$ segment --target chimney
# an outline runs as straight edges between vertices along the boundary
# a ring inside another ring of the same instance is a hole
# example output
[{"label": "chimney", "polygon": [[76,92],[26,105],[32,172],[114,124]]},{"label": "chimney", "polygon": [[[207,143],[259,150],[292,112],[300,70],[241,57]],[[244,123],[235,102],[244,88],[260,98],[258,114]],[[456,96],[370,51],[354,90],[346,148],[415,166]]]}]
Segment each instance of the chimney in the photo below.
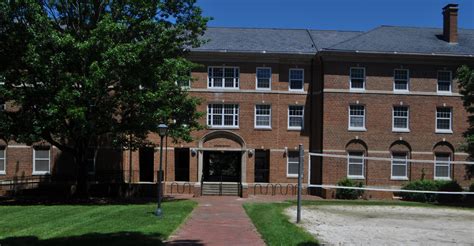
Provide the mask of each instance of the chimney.
[{"label": "chimney", "polygon": [[458,4],[447,4],[443,9],[443,35],[445,40],[450,43],[457,43],[458,41],[458,27],[457,23],[458,11]]}]

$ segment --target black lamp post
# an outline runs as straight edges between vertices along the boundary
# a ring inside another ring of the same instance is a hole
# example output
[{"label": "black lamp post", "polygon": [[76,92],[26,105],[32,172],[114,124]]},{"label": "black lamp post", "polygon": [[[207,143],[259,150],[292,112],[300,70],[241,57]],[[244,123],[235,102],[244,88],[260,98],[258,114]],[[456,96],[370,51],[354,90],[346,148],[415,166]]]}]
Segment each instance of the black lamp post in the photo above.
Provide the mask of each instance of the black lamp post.
[{"label": "black lamp post", "polygon": [[162,217],[161,201],[162,199],[162,168],[163,144],[163,140],[164,136],[166,136],[168,128],[168,126],[164,124],[159,124],[158,129],[158,133],[160,137],[160,161],[158,179],[158,201],[157,208],[155,212],[155,216]]}]

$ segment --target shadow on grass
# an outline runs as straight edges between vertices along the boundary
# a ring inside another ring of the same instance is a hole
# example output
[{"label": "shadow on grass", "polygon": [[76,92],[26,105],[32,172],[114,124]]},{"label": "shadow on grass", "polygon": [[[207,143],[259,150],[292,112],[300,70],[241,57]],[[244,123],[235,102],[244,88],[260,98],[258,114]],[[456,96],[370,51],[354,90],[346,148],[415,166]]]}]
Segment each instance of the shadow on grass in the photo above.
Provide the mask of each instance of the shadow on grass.
[{"label": "shadow on grass", "polygon": [[[67,245],[71,246],[96,245],[112,245],[116,246],[137,245],[165,245],[161,238],[161,234],[158,233],[154,234],[144,234],[137,232],[131,232],[123,231],[125,232],[109,233],[93,233],[76,236],[52,238],[48,239],[40,239],[34,236],[10,237],[4,239],[0,239],[0,245],[5,246],[28,246],[32,245],[47,246],[53,245],[54,246]],[[195,242],[191,245],[199,245],[199,242]],[[178,245],[177,243],[172,245]]]},{"label": "shadow on grass", "polygon": [[[42,205],[118,205],[141,204],[146,204],[158,202],[156,198],[111,198],[93,197],[86,199],[76,199],[64,197],[35,197],[23,196],[21,197],[0,197],[0,206],[6,206],[10,205],[19,206]],[[163,199],[164,202],[174,202],[188,199],[184,198],[169,196],[165,196]]]}]

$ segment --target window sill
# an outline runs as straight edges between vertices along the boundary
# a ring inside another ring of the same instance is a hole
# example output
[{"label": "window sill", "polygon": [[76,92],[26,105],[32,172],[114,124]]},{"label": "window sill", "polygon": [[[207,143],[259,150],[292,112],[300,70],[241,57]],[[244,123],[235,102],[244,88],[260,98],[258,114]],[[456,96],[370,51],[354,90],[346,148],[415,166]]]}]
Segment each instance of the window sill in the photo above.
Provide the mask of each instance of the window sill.
[{"label": "window sill", "polygon": [[392,129],[392,132],[397,133],[408,133],[411,131],[408,129]]},{"label": "window sill", "polygon": [[49,172],[33,172],[32,174],[33,176],[48,175],[51,173]]},{"label": "window sill", "polygon": [[363,176],[352,176],[348,175],[347,177],[348,179],[361,180],[365,180],[365,177]]},{"label": "window sill", "polygon": [[258,87],[254,90],[259,91],[271,91],[271,88],[258,88]]},{"label": "window sill", "polygon": [[364,132],[368,130],[365,128],[348,128],[348,131],[351,131]]},{"label": "window sill", "polygon": [[206,128],[212,130],[227,129],[239,129],[239,127],[238,126],[234,127],[218,126],[209,126]]},{"label": "window sill", "polygon": [[295,179],[293,178],[298,178],[298,175],[292,175],[294,174],[288,175],[288,173],[286,177],[288,178]]},{"label": "window sill", "polygon": [[393,90],[393,93],[396,94],[408,94],[411,92],[408,90]]},{"label": "window sill", "polygon": [[391,180],[398,181],[408,181],[409,180],[408,177],[391,177]]},{"label": "window sill", "polygon": [[0,175],[6,175],[6,172],[4,171],[0,171]]},{"label": "window sill", "polygon": [[365,90],[365,88],[349,88],[349,91],[352,92],[364,92]]},{"label": "window sill", "polygon": [[294,92],[305,92],[304,89],[290,89],[287,91]]},{"label": "window sill", "polygon": [[440,95],[452,95],[452,91],[437,91],[437,94]]},{"label": "window sill", "polygon": [[434,177],[434,180],[440,180],[449,181],[452,179],[449,177]]},{"label": "window sill", "polygon": [[436,130],[435,133],[438,134],[451,134],[454,132],[451,130]]},{"label": "window sill", "polygon": [[300,131],[303,129],[301,128],[290,128],[290,127],[286,130],[291,131]]},{"label": "window sill", "polygon": [[226,91],[230,91],[235,90],[233,91],[238,91],[241,89],[238,87],[227,87],[229,88],[221,87],[207,87],[207,89],[218,90]]}]

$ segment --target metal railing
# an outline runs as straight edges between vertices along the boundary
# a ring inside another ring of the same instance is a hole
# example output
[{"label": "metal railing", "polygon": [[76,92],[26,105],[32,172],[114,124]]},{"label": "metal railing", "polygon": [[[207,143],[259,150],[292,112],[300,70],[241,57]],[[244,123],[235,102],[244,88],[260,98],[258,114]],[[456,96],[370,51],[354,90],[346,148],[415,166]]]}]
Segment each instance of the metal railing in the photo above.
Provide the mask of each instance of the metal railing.
[{"label": "metal railing", "polygon": [[[298,188],[297,184],[285,184],[275,183],[277,184],[271,183],[264,184],[260,183],[257,183],[253,185],[253,194],[256,195],[273,195],[271,196],[280,195],[293,195],[291,196],[297,195],[298,189]],[[305,195],[307,194],[307,190],[303,189],[302,193]],[[256,192],[259,191],[258,193]]]}]

